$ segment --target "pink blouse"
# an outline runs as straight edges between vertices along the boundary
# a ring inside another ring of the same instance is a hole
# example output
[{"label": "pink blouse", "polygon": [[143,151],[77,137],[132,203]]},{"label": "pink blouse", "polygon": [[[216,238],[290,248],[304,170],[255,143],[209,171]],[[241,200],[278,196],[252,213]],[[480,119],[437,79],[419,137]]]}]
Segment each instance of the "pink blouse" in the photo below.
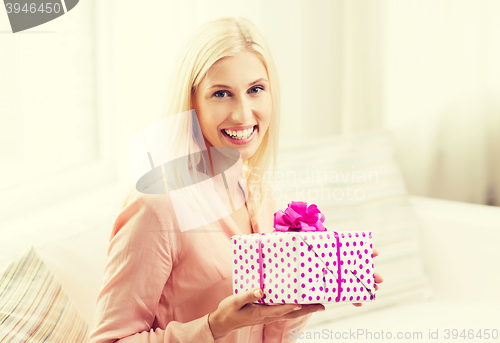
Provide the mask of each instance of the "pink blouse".
[{"label": "pink blouse", "polygon": [[[98,296],[96,310],[90,336],[90,343],[129,342],[198,342],[203,343],[214,342],[208,323],[208,314],[216,310],[221,301],[232,294],[232,252],[229,238],[234,235],[243,234],[230,216],[194,230],[180,231],[174,215],[172,202],[169,195],[154,195],[138,193],[135,197],[119,214],[115,222],[108,252],[108,261],[105,269],[103,287]],[[298,318],[239,328],[216,342],[224,343],[291,342],[290,330],[302,331],[312,313]],[[275,205],[268,187],[257,225],[253,226],[253,232],[271,232]],[[246,180],[242,174],[238,180],[246,191]]]}]

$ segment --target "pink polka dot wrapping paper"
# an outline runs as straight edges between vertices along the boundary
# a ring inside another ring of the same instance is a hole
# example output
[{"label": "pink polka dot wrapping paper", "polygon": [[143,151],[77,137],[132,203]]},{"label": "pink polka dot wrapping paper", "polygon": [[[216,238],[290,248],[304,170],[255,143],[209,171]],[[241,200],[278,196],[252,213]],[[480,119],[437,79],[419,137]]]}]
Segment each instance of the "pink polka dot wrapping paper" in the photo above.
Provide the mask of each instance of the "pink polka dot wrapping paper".
[{"label": "pink polka dot wrapping paper", "polygon": [[231,237],[231,245],[234,257],[232,275],[233,295],[259,287],[263,288],[264,296],[257,303],[267,304],[272,303],[299,304],[339,302],[366,302],[375,300],[373,251],[371,232],[343,232],[337,233],[329,231],[291,231],[256,234],[236,235]]}]

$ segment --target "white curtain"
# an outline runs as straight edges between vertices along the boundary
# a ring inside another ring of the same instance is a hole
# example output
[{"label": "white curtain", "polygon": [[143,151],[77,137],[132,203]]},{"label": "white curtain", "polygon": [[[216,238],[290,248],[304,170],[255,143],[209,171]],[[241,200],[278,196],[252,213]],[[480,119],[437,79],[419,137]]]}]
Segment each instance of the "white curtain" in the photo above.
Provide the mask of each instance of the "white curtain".
[{"label": "white curtain", "polygon": [[483,204],[500,205],[500,141],[498,137],[500,130],[500,47],[500,22],[497,17],[500,12],[500,2],[483,0],[479,1],[462,0],[412,1],[386,0],[382,5],[383,76],[384,127],[394,131],[401,164],[406,178],[409,191],[413,194]]},{"label": "white curtain", "polygon": [[[354,133],[387,128],[394,132],[398,155],[406,180],[408,189],[411,194],[482,204],[500,205],[500,62],[500,22],[497,15],[500,11],[500,2],[492,0],[446,0],[412,1],[390,0],[346,0],[333,2],[326,8],[323,2],[314,2],[300,16],[305,36],[309,38],[311,32],[318,32],[315,40],[322,43],[314,45],[312,39],[302,39],[303,51],[310,51],[303,59],[302,72],[310,89],[302,104],[302,113],[293,113],[306,119],[307,136]],[[328,22],[333,33],[322,34],[323,17],[329,17]],[[309,108],[315,108],[313,117],[307,116]],[[322,92],[330,92],[330,97],[324,97]]]},{"label": "white curtain", "polygon": [[383,124],[382,91],[382,78],[383,74],[382,63],[381,8],[381,1],[351,0],[340,1],[341,7],[341,45],[336,48],[342,52],[342,58],[340,66],[342,70],[340,96],[341,110],[338,114],[340,119],[340,134],[346,134],[374,130],[382,128]]}]

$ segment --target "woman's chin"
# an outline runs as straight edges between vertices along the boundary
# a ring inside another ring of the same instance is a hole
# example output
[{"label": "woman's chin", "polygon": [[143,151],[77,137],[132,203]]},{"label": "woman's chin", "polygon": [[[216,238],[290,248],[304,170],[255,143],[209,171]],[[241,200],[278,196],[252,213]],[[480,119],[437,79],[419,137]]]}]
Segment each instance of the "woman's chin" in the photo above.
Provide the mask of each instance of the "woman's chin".
[{"label": "woman's chin", "polygon": [[255,153],[255,149],[253,149],[250,147],[244,147],[240,148],[234,148],[239,151],[240,155],[243,160],[250,158]]}]

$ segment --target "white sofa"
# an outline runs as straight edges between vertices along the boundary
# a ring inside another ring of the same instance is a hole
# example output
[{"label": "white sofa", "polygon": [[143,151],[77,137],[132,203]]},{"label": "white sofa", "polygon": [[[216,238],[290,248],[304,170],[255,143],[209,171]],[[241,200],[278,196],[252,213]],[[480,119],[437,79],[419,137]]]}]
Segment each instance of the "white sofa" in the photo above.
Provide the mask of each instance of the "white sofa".
[{"label": "white sofa", "polygon": [[[399,331],[403,334],[422,332],[422,338],[417,341],[444,341],[445,329],[457,329],[459,334],[464,330],[474,329],[476,335],[479,329],[489,329],[490,336],[493,329],[500,330],[500,312],[497,308],[500,302],[497,289],[500,284],[500,273],[496,263],[500,261],[500,251],[497,246],[500,241],[500,208],[412,196],[411,202],[421,222],[422,247],[426,271],[430,278],[434,292],[432,298],[427,301],[404,303],[381,309],[370,311],[333,321],[318,323],[314,314],[303,332],[291,332],[294,338],[304,338],[297,341],[315,342],[326,342],[354,339],[353,332],[358,332],[355,342],[372,342],[386,339],[387,332],[391,332],[393,341]],[[3,230],[0,252],[0,270],[32,245],[63,286],[87,323],[91,323],[95,306],[95,299],[100,289],[106,257],[106,252],[111,225],[117,212],[121,193],[117,192],[115,197],[102,197],[98,199],[93,195],[89,195],[87,200],[77,204],[67,204],[33,220],[16,224],[15,230]],[[428,338],[429,330],[434,333],[438,330],[439,340]],[[60,219],[56,225],[50,223],[58,214]],[[474,336],[469,342],[484,341]],[[366,330],[371,331],[372,337],[367,336]],[[371,303],[365,303],[363,307],[369,307]],[[382,329],[385,337],[380,337]]]},{"label": "white sofa", "polygon": [[[425,269],[430,278],[434,295],[427,301],[405,303],[318,325],[312,320],[300,334],[293,332],[293,337],[303,337],[306,342],[330,342],[334,340],[353,340],[356,336],[356,342],[391,341],[398,338],[399,332],[402,340],[413,340],[421,342],[437,342],[453,340],[453,329],[457,329],[458,339],[465,340],[460,336],[465,328],[467,342],[497,341],[492,338],[484,340],[485,329],[489,329],[490,336],[496,332],[500,337],[500,317],[498,289],[500,282],[500,269],[497,264],[500,260],[500,208],[423,197],[411,196],[410,200],[421,222],[422,251],[424,258]],[[478,338],[479,329],[483,338]],[[446,339],[447,334],[449,329],[449,339]],[[423,333],[418,340],[418,333]],[[314,339],[307,340],[308,335]],[[355,332],[360,335],[351,336]],[[429,338],[430,331],[434,335]],[[391,338],[387,337],[388,331]]]}]

